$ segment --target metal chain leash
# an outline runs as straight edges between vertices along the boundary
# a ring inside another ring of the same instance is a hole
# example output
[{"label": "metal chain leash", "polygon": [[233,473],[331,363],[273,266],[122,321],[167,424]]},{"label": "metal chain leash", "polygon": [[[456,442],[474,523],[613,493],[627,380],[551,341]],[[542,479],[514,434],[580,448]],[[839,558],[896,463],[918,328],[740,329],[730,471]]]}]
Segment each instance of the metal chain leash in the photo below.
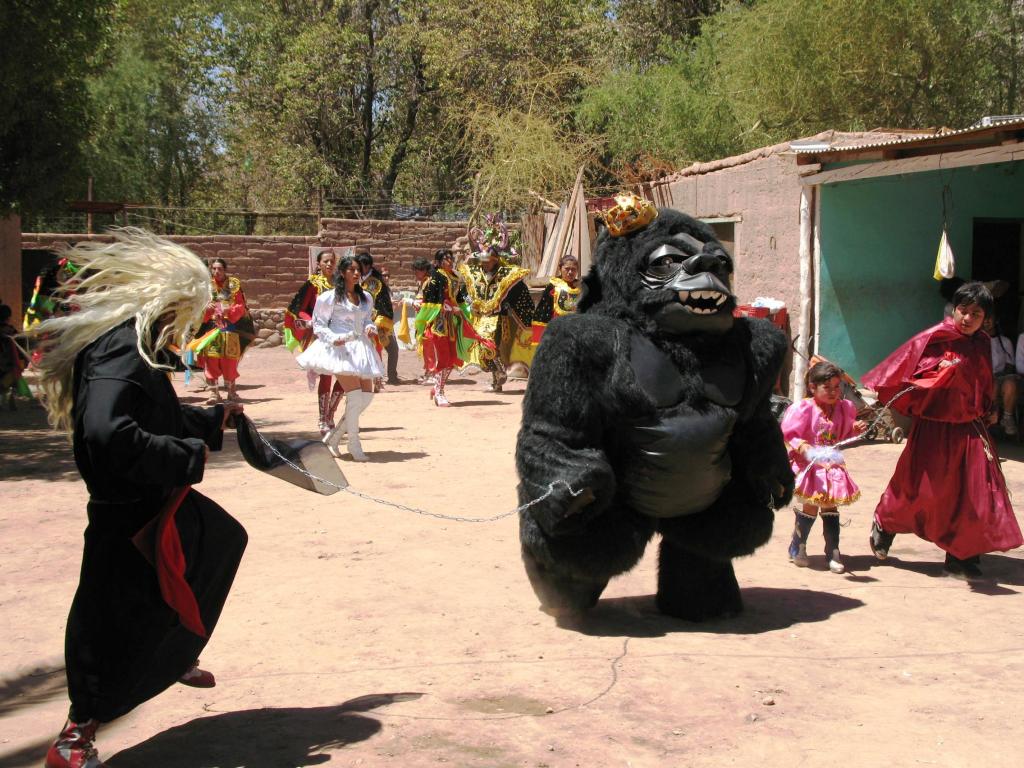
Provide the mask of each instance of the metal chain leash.
[{"label": "metal chain leash", "polygon": [[896,400],[915,389],[916,385],[910,385],[893,396],[889,401],[879,408],[877,414],[870,424],[867,425],[863,431],[857,434],[838,442],[833,445],[834,449],[844,447],[860,440],[874,428],[885,416],[885,411],[889,409]]},{"label": "metal chain leash", "polygon": [[510,510],[491,517],[479,518],[443,514],[394,502],[354,490],[349,487],[340,485],[310,472],[285,456],[256,429],[260,440],[275,456],[304,476],[315,482],[340,490],[362,499],[403,511],[453,522],[482,523],[494,522],[517,514],[543,501],[555,492],[557,487],[563,486],[572,497],[579,496],[583,491],[576,491],[566,482],[560,480],[552,481],[543,495],[527,503]]},{"label": "metal chain leash", "polygon": [[[494,522],[518,514],[543,501],[553,494],[558,487],[564,487],[573,498],[579,496],[584,490],[574,490],[566,481],[556,480],[549,484],[547,490],[540,497],[513,509],[494,516],[481,518],[444,514],[402,504],[354,490],[347,486],[340,485],[310,472],[285,456],[256,429],[260,440],[276,457],[301,474],[311,480],[347,493],[361,499],[402,511],[448,521],[470,523],[485,523]],[[887,408],[900,397],[915,388],[911,386],[896,394],[883,408]],[[836,447],[843,446],[860,439],[860,434],[836,444]],[[881,410],[868,429],[876,424],[883,416]],[[771,497],[769,497],[768,506],[774,510]]]}]

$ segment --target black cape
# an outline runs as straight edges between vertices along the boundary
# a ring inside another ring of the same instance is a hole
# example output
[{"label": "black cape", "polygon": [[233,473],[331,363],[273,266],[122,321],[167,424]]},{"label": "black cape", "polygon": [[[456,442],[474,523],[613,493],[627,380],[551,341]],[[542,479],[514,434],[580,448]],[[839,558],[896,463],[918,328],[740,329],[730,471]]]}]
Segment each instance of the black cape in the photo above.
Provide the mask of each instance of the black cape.
[{"label": "black cape", "polygon": [[[180,403],[165,371],[152,369],[138,353],[135,324],[128,321],[103,335],[79,354],[74,369],[73,447],[76,463],[90,493],[80,582],[68,617],[65,652],[72,721],[81,722],[93,717],[104,723],[120,716],[172,685],[197,659],[207,640],[182,627],[177,613],[164,603],[154,567],[133,543],[133,536],[157,515],[174,489],[201,482],[204,469],[204,446],[219,451],[222,440],[223,407],[201,409]],[[185,560],[185,578],[194,593],[208,637],[216,625],[247,542],[243,527],[211,500],[193,490],[186,495],[175,516]]]}]

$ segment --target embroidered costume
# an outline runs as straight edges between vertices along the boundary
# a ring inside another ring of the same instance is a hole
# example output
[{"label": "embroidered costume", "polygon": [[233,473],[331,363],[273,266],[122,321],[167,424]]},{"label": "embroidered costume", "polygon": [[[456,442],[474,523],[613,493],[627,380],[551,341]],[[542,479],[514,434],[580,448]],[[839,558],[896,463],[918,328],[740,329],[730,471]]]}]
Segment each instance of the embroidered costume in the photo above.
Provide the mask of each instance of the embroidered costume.
[{"label": "embroidered costume", "polygon": [[581,286],[572,287],[562,278],[554,277],[547,285],[536,307],[532,323],[532,342],[534,346],[539,343],[547,326],[554,318],[574,313],[581,291]]},{"label": "embroidered costume", "polygon": [[[318,272],[310,275],[293,298],[285,314],[284,325],[284,342],[287,348],[294,353],[304,351],[314,339],[312,320],[316,302],[320,295],[333,290],[333,286],[328,277]],[[332,377],[328,375],[319,375],[309,371],[310,389],[317,380],[318,428],[322,436],[335,426],[334,418],[344,391],[339,383],[335,382],[332,389]]]},{"label": "embroidered costume", "polygon": [[[0,397],[7,396],[9,410],[16,410],[15,395],[30,397],[31,393],[24,380],[22,373],[27,366],[27,360],[14,338],[18,332],[14,326],[4,322],[0,327]],[[4,305],[4,312],[9,316],[10,310]]]},{"label": "embroidered costume", "polygon": [[[982,421],[992,406],[993,388],[989,338],[985,333],[963,334],[950,318],[914,336],[862,378],[864,384],[878,391],[879,402],[886,403],[907,387],[914,387],[892,403],[895,409],[915,419],[893,475],[876,508],[874,520],[885,534],[912,533],[932,542],[957,559],[964,560],[983,553],[1009,550],[1020,546],[1023,539],[1010,502],[995,445]],[[954,364],[939,367],[944,360]]]},{"label": "embroidered costume", "polygon": [[285,346],[292,352],[305,350],[313,340],[312,323],[313,313],[317,299],[322,293],[334,289],[329,278],[319,273],[314,273],[309,276],[292,299],[285,314],[284,325],[285,329],[284,336]]},{"label": "embroidered costume", "polygon": [[493,343],[482,340],[476,333],[468,321],[469,312],[466,303],[466,289],[460,285],[456,274],[447,269],[437,268],[424,283],[423,302],[416,316],[415,324],[417,335],[421,340],[421,352],[426,372],[436,376],[436,382],[431,394],[436,406],[449,406],[444,390],[446,382],[453,368],[459,367],[472,357],[474,348],[483,346],[483,354],[495,355]]},{"label": "embroidered costume", "polygon": [[532,325],[534,306],[524,279],[529,275],[528,270],[500,261],[495,272],[488,272],[479,264],[466,263],[459,267],[459,274],[465,282],[472,315],[472,325],[477,335],[484,339],[493,341],[495,351],[490,351],[485,345],[476,347],[466,362],[478,365],[481,369],[492,373],[493,388],[498,392],[506,379],[508,367],[518,364],[528,372],[533,358]]},{"label": "embroidered costume", "polygon": [[791,467],[796,477],[794,496],[804,503],[819,507],[828,508],[850,504],[859,498],[860,491],[850,476],[844,464],[826,461],[812,462],[798,450],[801,444],[807,444],[815,448],[832,446],[840,441],[853,436],[856,417],[856,407],[849,401],[841,398],[834,406],[831,417],[827,416],[813,398],[806,398],[793,404],[787,410],[781,425],[784,438],[788,447]]},{"label": "embroidered costume", "polygon": [[67,299],[71,292],[63,291],[60,299],[55,298],[55,293],[78,273],[78,267],[66,257],[61,257],[57,262],[41,272],[36,278],[32,294],[25,311],[23,322],[23,330],[27,331],[35,325],[53,316],[67,311]]},{"label": "embroidered costume", "polygon": [[247,347],[255,335],[255,328],[247,307],[239,279],[235,277],[227,277],[221,285],[211,278],[212,301],[204,312],[202,324],[197,332],[197,337],[189,346],[204,369],[204,374],[208,385],[213,391],[212,402],[219,399],[217,384],[219,378],[223,377],[231,400],[236,398],[235,383],[238,377],[238,365]]},{"label": "embroidered costume", "polygon": [[388,346],[393,329],[394,321],[394,309],[390,289],[384,282],[377,267],[371,267],[370,271],[361,281],[362,287],[368,292],[372,299],[373,309],[372,317],[378,331],[377,336],[378,350],[382,351]]}]

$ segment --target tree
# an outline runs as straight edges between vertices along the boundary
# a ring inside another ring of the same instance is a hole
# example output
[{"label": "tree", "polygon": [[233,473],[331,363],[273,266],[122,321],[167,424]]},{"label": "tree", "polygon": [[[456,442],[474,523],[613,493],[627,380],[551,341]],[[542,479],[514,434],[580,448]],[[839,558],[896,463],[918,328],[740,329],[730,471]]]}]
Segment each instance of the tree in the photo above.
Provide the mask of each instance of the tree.
[{"label": "tree", "polygon": [[1022,15],[1021,0],[973,0],[969,3],[950,3],[945,0],[815,0],[760,0],[746,3],[735,0],[700,25],[700,35],[657,48],[668,60],[650,65],[646,58],[624,63],[607,81],[588,90],[579,108],[580,123],[604,144],[603,160],[612,175],[646,178],[696,160],[707,160],[831,129],[965,127],[984,114],[1011,114],[1021,102],[1019,73],[1022,54],[1019,29]]},{"label": "tree", "polygon": [[216,73],[214,53],[220,37],[216,16],[201,2],[170,0],[121,0],[119,28],[111,44],[111,67],[87,81],[93,108],[93,130],[83,146],[83,155],[78,167],[82,178],[93,176],[97,198],[142,201],[177,207],[191,204],[194,192],[203,184],[220,139],[222,88]]},{"label": "tree", "polygon": [[115,17],[115,0],[49,0],[43,12],[39,4],[28,0],[5,0],[0,6],[0,81],[4,84],[0,91],[0,207],[18,207],[25,211],[42,209],[61,200],[74,185],[69,177],[91,125],[91,108],[86,81],[106,65],[107,47]]},{"label": "tree", "polygon": [[[248,157],[256,175],[278,179],[281,192],[275,203],[309,207],[322,189],[340,212],[374,214],[389,208],[397,180],[419,128],[420,109],[427,87],[423,71],[422,50],[413,31],[421,17],[424,3],[413,0],[360,0],[356,2],[293,2],[265,8],[235,7],[224,17],[234,48],[225,68],[231,78],[229,153]],[[245,195],[260,194],[246,184]]]},{"label": "tree", "polygon": [[617,180],[631,182],[649,180],[693,162],[732,154],[741,146],[736,121],[729,102],[715,87],[715,58],[705,38],[677,45],[669,61],[640,72],[630,69],[620,70],[587,91],[578,108],[579,124],[602,143],[601,160],[605,173],[603,178],[612,184]]},{"label": "tree", "polygon": [[[1003,67],[992,58],[991,21],[1006,10],[1004,0],[975,0],[969,3],[953,3],[942,0],[863,0],[854,4],[840,0],[762,0],[751,7],[732,6],[709,22],[703,33],[713,38],[720,89],[728,97],[743,131],[743,146],[757,146],[829,129],[916,128],[971,124],[979,116],[1009,105],[1000,79]],[[1007,52],[1014,61],[1020,61],[1020,51]]]},{"label": "tree", "polygon": [[704,22],[720,10],[724,0],[613,0],[610,4],[611,23],[616,33],[616,47],[620,53],[619,63],[644,72],[652,66],[668,64],[676,57],[678,44],[692,39],[699,35]]},{"label": "tree", "polygon": [[464,186],[479,171],[480,205],[491,208],[521,208],[529,199],[529,189],[554,196],[568,193],[578,167],[594,154],[592,138],[579,132],[575,124],[575,107],[584,89],[605,71],[609,39],[604,2],[581,0],[567,2],[556,0],[433,0],[427,34],[427,72],[437,89],[439,134],[458,144],[456,156]]}]

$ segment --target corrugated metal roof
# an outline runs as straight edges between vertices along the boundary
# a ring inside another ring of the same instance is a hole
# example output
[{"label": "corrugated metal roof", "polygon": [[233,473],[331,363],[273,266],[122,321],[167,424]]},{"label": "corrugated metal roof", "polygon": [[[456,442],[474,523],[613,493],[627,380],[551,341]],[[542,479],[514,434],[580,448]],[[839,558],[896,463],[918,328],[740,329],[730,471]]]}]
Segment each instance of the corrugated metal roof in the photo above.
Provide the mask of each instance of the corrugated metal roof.
[{"label": "corrugated metal roof", "polygon": [[1024,128],[1024,116],[1017,115],[984,118],[974,125],[963,129],[940,129],[935,132],[924,135],[906,136],[885,139],[874,142],[858,142],[844,146],[840,144],[834,144],[824,149],[819,142],[802,146],[800,141],[791,142],[789,151],[801,155],[816,155],[886,148],[895,146],[918,145],[931,142],[944,143],[950,138],[963,137],[990,132],[994,133],[1011,126]]}]

